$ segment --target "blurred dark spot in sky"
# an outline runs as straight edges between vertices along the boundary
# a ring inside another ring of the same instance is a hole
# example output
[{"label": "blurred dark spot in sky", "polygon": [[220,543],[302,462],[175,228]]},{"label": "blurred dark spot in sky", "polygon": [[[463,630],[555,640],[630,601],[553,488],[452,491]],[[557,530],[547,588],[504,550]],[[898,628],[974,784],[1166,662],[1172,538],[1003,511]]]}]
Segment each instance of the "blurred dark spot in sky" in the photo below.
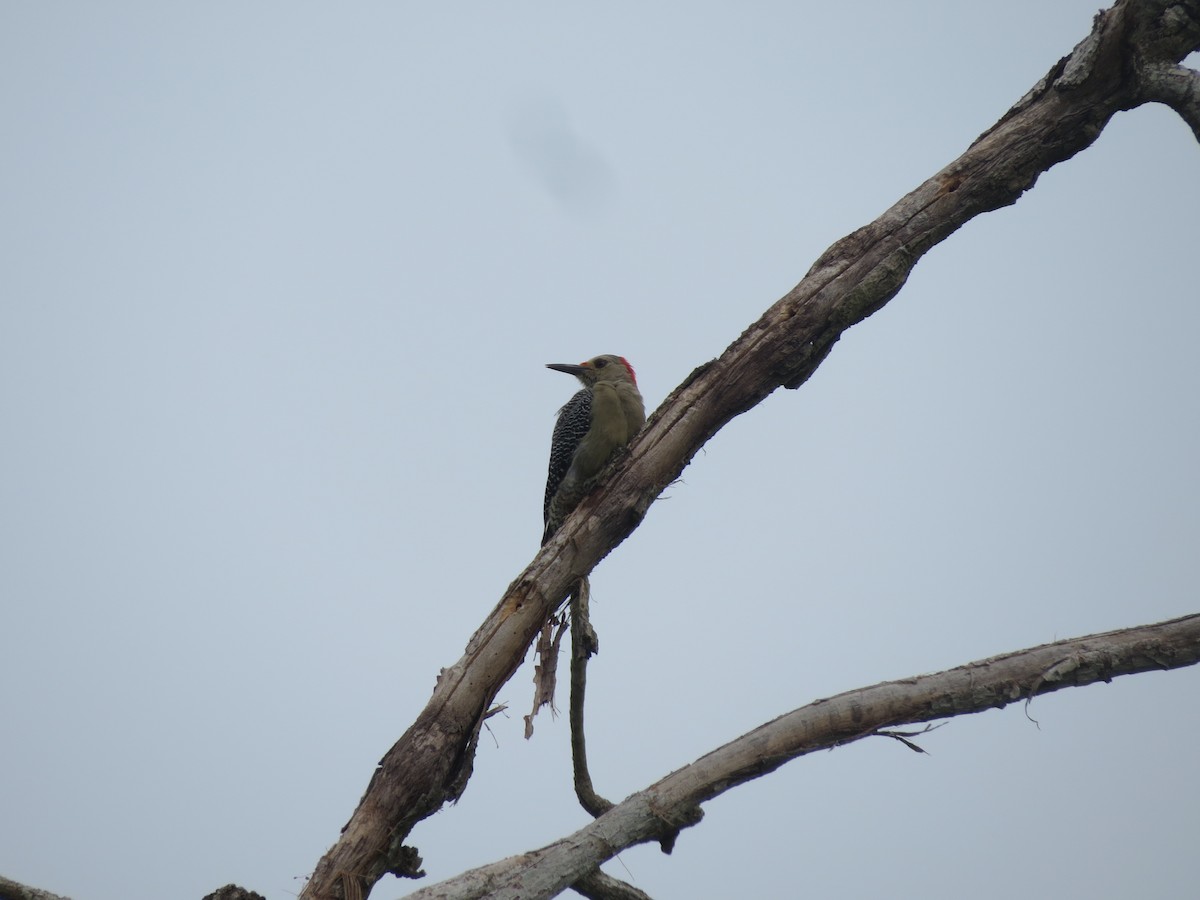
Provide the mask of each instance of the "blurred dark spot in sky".
[{"label": "blurred dark spot in sky", "polygon": [[613,171],[598,149],[576,131],[566,106],[557,98],[530,96],[515,103],[506,117],[507,130],[515,155],[526,171],[569,213],[583,217],[590,217],[598,213],[611,201],[616,189]]}]

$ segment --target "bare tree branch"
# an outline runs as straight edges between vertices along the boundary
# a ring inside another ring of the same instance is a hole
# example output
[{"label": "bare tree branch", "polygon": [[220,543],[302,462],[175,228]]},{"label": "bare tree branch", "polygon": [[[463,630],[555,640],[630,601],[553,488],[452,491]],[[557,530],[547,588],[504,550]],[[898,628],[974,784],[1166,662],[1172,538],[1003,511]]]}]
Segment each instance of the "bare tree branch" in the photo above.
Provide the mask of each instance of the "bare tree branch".
[{"label": "bare tree branch", "polygon": [[581,581],[581,589],[572,595],[570,628],[572,637],[570,671],[570,690],[569,713],[574,783],[577,797],[582,807],[593,817],[598,817],[612,808],[613,803],[597,793],[594,789],[587,762],[585,729],[584,725],[587,669],[588,659],[598,651],[598,639],[590,620],[590,586],[586,578]]},{"label": "bare tree branch", "polygon": [[1200,46],[1200,0],[1120,0],[1095,18],[1091,33],[965,153],[895,204],[877,220],[837,242],[820,257],[803,280],[750,327],[717,359],[695,370],[662,405],[598,489],[586,498],[514,582],[470,641],[462,658],[442,674],[425,709],[382,759],[357,809],[302,891],[301,900],[351,900],[354,893],[365,895],[385,873],[411,877],[419,871],[419,856],[402,843],[414,825],[460,795],[470,776],[483,713],[520,663],[527,648],[576,583],[633,531],[663,488],[676,478],[703,444],[731,419],[750,409],[779,387],[797,388],[810,377],[845,330],[878,310],[899,291],[920,256],[979,214],[1014,203],[1044,171],[1092,144],[1113,114],[1145,102],[1138,67],[1175,64]]},{"label": "bare tree branch", "polygon": [[69,898],[25,885],[0,876],[0,900],[69,900]]},{"label": "bare tree branch", "polygon": [[572,884],[572,890],[590,900],[652,900],[648,894],[599,870],[597,870]]},{"label": "bare tree branch", "polygon": [[996,709],[1046,693],[1148,671],[1183,667],[1200,663],[1200,613],[1170,621],[1056,642],[967,664],[945,671],[853,690],[794,710],[732,741],[625,800],[584,828],[546,847],[473,870],[408,895],[407,900],[536,900],[553,896],[620,851],[632,845],[657,839],[662,830],[678,828],[698,805],[738,785],[769,773],[796,757],[887,732],[889,728]]},{"label": "bare tree branch", "polygon": [[1143,94],[1147,101],[1161,102],[1176,111],[1191,128],[1196,138],[1200,142],[1200,72],[1178,64],[1163,62],[1143,66],[1140,70]]}]

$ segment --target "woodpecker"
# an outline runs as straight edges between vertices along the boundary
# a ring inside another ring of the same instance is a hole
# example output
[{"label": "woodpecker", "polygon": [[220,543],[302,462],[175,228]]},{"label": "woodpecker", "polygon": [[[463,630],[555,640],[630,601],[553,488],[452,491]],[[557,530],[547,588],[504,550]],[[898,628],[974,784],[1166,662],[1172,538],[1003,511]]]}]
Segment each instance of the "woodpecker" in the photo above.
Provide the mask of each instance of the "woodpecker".
[{"label": "woodpecker", "polygon": [[597,478],[616,452],[630,441],[645,423],[644,402],[637,387],[635,371],[625,358],[617,355],[601,355],[577,365],[548,363],[547,368],[576,376],[583,386],[560,410],[553,432],[544,502],[544,522],[543,545],[548,541],[568,515],[595,484]]}]

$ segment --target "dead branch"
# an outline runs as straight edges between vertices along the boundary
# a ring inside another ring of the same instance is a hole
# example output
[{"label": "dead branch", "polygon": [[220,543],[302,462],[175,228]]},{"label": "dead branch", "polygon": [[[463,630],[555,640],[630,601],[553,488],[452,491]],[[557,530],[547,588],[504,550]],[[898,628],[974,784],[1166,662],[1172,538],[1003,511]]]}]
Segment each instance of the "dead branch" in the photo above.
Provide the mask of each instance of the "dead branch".
[{"label": "dead branch", "polygon": [[577,591],[571,599],[571,687],[569,713],[574,781],[576,794],[582,807],[593,817],[598,817],[612,808],[613,803],[600,795],[594,790],[587,762],[584,716],[587,664],[590,657],[598,651],[598,639],[590,621],[590,591],[584,578],[584,590]]},{"label": "dead branch", "polygon": [[1144,65],[1140,70],[1143,95],[1147,101],[1160,102],[1168,106],[1178,113],[1189,126],[1200,142],[1200,72],[1181,65],[1166,62]]},{"label": "dead branch", "polygon": [[589,900],[651,900],[650,896],[644,892],[598,870],[572,884],[572,890]]},{"label": "dead branch", "polygon": [[838,241],[817,260],[803,280],[733,342],[718,359],[696,369],[661,406],[597,490],[586,498],[516,580],[469,642],[462,658],[443,673],[427,706],[383,759],[337,843],[324,855],[301,894],[302,900],[347,900],[346,882],[365,895],[384,874],[415,876],[417,853],[402,843],[414,825],[460,795],[470,775],[482,717],[550,615],[559,608],[572,586],[632,532],[664,487],[674,480],[708,439],[733,418],[750,409],[779,387],[797,388],[811,376],[846,329],[866,318],[894,297],[921,256],[978,214],[1015,203],[1043,172],[1091,145],[1114,114],[1148,101],[1144,72],[1177,64],[1200,45],[1199,0],[1120,0],[1096,17],[1090,34],[963,154],[891,207],[879,219]]},{"label": "dead branch", "polygon": [[24,885],[0,876],[0,900],[70,900],[68,898],[42,890]]},{"label": "dead branch", "polygon": [[997,709],[1037,695],[1148,671],[1178,668],[1200,663],[1200,613],[1170,621],[1056,642],[967,664],[943,672],[874,685],[813,702],[765,724],[710,753],[620,803],[589,825],[547,847],[476,869],[408,895],[407,900],[531,900],[552,897],[626,847],[658,839],[661,832],[685,826],[702,803],[738,785],[770,773],[788,761],[817,750],[833,748],[900,726]]}]

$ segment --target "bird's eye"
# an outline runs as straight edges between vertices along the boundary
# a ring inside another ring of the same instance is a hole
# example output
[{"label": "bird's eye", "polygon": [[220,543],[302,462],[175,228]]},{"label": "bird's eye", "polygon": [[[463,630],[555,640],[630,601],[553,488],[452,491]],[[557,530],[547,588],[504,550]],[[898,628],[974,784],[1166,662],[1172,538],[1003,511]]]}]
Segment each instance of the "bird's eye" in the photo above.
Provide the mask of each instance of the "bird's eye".
[{"label": "bird's eye", "polygon": [[602,368],[609,364],[607,360],[601,358],[594,361],[595,368]]}]

